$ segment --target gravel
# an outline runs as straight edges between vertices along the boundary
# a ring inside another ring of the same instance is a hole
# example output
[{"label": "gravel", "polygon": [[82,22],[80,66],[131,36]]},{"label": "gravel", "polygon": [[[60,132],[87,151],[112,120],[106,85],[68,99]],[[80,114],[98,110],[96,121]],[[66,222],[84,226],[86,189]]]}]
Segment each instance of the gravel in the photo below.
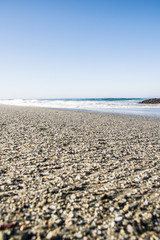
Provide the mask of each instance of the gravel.
[{"label": "gravel", "polygon": [[9,239],[15,240],[36,239],[108,239],[133,240],[140,239],[153,240],[160,239],[160,119],[135,116],[117,115],[81,112],[36,108],[0,106],[0,240]]}]

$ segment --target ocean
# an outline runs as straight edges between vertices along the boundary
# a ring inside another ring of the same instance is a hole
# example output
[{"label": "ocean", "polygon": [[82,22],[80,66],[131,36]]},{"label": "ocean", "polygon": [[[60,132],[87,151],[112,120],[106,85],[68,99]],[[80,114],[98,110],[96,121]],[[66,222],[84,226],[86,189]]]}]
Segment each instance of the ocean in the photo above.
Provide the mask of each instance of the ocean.
[{"label": "ocean", "polygon": [[144,105],[138,103],[147,98],[69,98],[60,98],[58,99],[6,99],[0,100],[0,105],[24,106],[40,107],[47,108],[62,109],[66,109],[82,111],[87,111],[109,113],[127,114],[140,115],[145,116],[160,117],[160,104],[150,105],[151,104]]}]

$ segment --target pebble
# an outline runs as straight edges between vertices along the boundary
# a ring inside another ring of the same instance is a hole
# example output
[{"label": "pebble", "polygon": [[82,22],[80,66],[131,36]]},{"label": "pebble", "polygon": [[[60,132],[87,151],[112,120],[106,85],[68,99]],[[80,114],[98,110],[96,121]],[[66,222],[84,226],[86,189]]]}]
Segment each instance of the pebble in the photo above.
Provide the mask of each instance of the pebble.
[{"label": "pebble", "polygon": [[0,240],[4,240],[4,236],[2,231],[0,231]]},{"label": "pebble", "polygon": [[128,223],[127,228],[128,233],[132,234],[134,230],[132,226],[129,224]]},{"label": "pebble", "polygon": [[115,219],[115,222],[121,222],[123,219],[123,217],[119,216],[118,215]]},{"label": "pebble", "polygon": [[76,235],[76,239],[77,237],[78,239],[83,237],[82,233],[80,232],[79,231]]},{"label": "pebble", "polygon": [[50,240],[54,239],[57,235],[54,231],[52,231],[48,233],[46,237],[46,239]]}]

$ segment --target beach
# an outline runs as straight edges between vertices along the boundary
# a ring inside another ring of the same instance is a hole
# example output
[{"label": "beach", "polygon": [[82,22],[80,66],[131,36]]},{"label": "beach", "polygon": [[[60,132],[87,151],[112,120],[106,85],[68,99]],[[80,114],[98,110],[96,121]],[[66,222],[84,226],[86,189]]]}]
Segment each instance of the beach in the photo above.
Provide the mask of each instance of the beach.
[{"label": "beach", "polygon": [[0,240],[5,239],[20,240],[31,239],[112,239],[129,239],[133,240],[140,239],[160,240],[160,118],[156,118],[141,116],[84,112],[27,107],[0,106],[0,228]]}]

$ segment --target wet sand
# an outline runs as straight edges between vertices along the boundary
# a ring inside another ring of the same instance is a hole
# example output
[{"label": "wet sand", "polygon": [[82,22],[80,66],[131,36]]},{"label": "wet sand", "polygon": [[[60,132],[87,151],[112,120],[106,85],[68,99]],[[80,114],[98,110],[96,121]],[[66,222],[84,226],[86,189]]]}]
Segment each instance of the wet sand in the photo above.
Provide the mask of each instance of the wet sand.
[{"label": "wet sand", "polygon": [[[0,106],[0,230],[0,239],[72,239],[160,239],[160,119],[133,116],[78,112],[38,108],[20,107]],[[9,227],[8,223],[13,223]]]}]

